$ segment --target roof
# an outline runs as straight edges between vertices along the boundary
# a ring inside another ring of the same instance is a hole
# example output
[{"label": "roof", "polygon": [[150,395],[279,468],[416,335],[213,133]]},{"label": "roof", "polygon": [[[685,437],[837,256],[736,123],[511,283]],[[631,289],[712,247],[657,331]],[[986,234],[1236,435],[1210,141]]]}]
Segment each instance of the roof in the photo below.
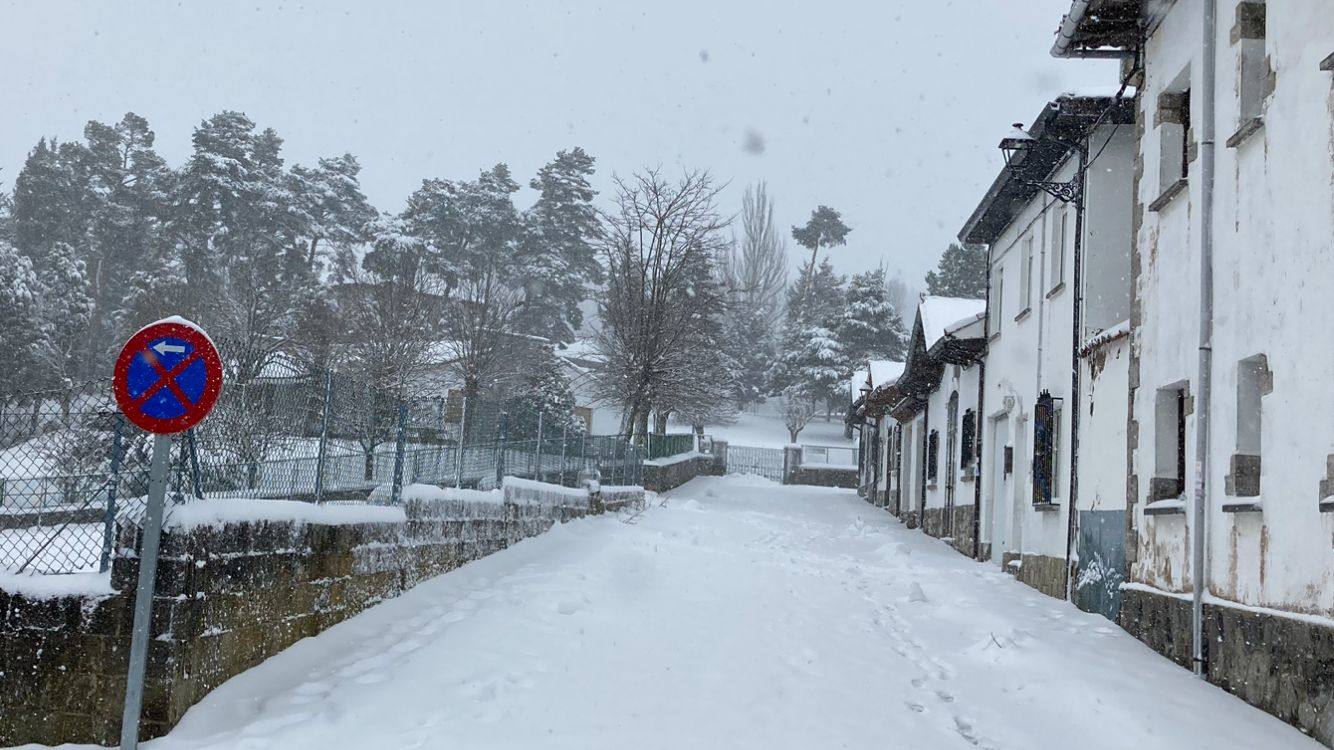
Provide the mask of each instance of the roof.
[{"label": "roof", "polygon": [[1070,143],[1083,141],[1094,126],[1100,123],[1113,124],[1132,124],[1136,115],[1132,99],[1101,95],[1093,96],[1062,94],[1045,106],[1028,131],[1037,142],[1031,149],[1014,157],[1015,169],[1003,168],[957,236],[961,242],[973,244],[992,244],[1040,190],[1030,182],[1048,179],[1072,152]]},{"label": "roof", "polygon": [[[1144,34],[1142,29],[1148,26],[1141,21],[1141,8],[1144,0],[1073,0],[1070,12],[1063,16],[1050,54],[1057,57],[1122,57],[1135,47]],[[1152,10],[1145,13],[1152,14],[1160,11]]]},{"label": "roof", "polygon": [[870,384],[873,389],[895,382],[904,371],[905,363],[887,360],[872,360],[868,362],[870,378]]},{"label": "roof", "polygon": [[921,322],[924,347],[929,350],[942,338],[946,335],[947,330],[957,324],[971,322],[985,314],[986,301],[978,299],[968,299],[934,296],[926,296],[920,304],[918,314]]}]

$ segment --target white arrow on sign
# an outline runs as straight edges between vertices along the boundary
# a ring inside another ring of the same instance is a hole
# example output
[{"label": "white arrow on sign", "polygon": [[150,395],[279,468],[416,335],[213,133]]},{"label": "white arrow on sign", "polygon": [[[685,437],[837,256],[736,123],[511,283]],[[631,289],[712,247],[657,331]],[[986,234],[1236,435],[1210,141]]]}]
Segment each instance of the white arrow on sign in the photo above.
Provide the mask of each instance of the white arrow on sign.
[{"label": "white arrow on sign", "polygon": [[170,353],[184,354],[187,349],[183,346],[169,344],[164,341],[156,344],[150,347],[160,355],[164,355]]}]

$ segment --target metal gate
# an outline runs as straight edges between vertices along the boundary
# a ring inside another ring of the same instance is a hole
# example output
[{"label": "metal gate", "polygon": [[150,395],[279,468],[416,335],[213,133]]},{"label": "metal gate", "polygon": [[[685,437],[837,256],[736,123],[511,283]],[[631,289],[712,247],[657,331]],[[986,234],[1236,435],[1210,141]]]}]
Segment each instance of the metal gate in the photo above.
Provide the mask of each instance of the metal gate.
[{"label": "metal gate", "polygon": [[779,482],[783,481],[784,471],[784,453],[782,448],[765,448],[729,445],[727,449],[727,473],[732,474],[751,474],[760,476]]}]

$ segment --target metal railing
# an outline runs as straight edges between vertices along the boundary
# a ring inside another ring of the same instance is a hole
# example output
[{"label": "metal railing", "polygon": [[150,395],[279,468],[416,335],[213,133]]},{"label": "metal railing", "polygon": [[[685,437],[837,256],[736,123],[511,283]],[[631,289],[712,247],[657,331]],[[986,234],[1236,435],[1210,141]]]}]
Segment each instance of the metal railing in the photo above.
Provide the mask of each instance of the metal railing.
[{"label": "metal railing", "polygon": [[847,446],[802,445],[801,465],[831,466],[855,468],[857,464],[857,452],[855,447]]},{"label": "metal railing", "polygon": [[[482,400],[457,394],[405,396],[335,372],[318,371],[227,383],[212,414],[196,428],[178,437],[172,459],[170,503],[200,498],[259,498],[327,502],[398,502],[403,487],[413,483],[490,488],[509,475],[574,486],[584,471],[598,471],[604,484],[639,484],[645,450],[619,436],[590,436],[578,416],[531,407],[541,399]],[[151,437],[128,424],[116,410],[106,380],[59,391],[21,394],[0,402],[0,572],[61,573],[107,570],[118,525],[137,521],[146,492]]]}]

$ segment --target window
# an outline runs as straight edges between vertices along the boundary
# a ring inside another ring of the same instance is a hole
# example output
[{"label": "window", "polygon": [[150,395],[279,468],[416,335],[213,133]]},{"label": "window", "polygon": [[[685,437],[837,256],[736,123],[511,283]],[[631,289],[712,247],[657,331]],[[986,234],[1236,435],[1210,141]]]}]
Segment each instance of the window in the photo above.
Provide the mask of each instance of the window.
[{"label": "window", "polygon": [[1237,48],[1237,80],[1236,89],[1238,112],[1238,130],[1227,142],[1227,147],[1235,147],[1261,127],[1265,102],[1273,84],[1270,65],[1265,53],[1266,15],[1266,6],[1264,2],[1244,1],[1237,4],[1234,24],[1231,31],[1232,45]]},{"label": "window", "polygon": [[1181,497],[1185,493],[1186,481],[1186,418],[1189,412],[1189,398],[1186,385],[1182,384],[1159,389],[1155,403],[1155,465],[1150,487],[1150,502]]},{"label": "window", "polygon": [[1053,397],[1048,391],[1043,391],[1037,399],[1034,412],[1033,491],[1033,504],[1050,504],[1057,495],[1059,453],[1058,449],[1060,437],[1059,424],[1062,399]]},{"label": "window", "polygon": [[937,467],[939,455],[939,435],[937,430],[931,430],[927,440],[927,467],[926,471],[928,484],[934,485],[937,479],[938,473]]},{"label": "window", "polygon": [[1159,181],[1160,197],[1148,206],[1151,211],[1160,210],[1170,199],[1184,188],[1192,158],[1191,137],[1191,104],[1190,71],[1187,67],[1159,94],[1155,123],[1159,137]]},{"label": "window", "polygon": [[1240,361],[1237,366],[1237,408],[1236,451],[1231,458],[1228,475],[1225,480],[1225,494],[1237,497],[1256,497],[1260,495],[1260,481],[1263,417],[1262,400],[1272,389],[1272,374],[1269,370],[1266,356],[1261,354]]},{"label": "window", "polygon": [[975,464],[978,451],[976,436],[976,413],[968,408],[963,415],[961,425],[961,436],[960,440],[961,448],[961,465],[966,476],[972,478],[975,474]]},{"label": "window", "polygon": [[1063,205],[1053,213],[1052,220],[1050,255],[1050,291],[1054,291],[1064,283],[1065,277],[1065,251],[1067,244],[1069,216],[1069,208]]},{"label": "window", "polygon": [[1027,235],[1023,241],[1020,272],[1021,276],[1021,309],[1017,317],[1022,316],[1031,309],[1032,302],[1031,298],[1032,286],[1033,258],[1034,241],[1032,235]]}]

